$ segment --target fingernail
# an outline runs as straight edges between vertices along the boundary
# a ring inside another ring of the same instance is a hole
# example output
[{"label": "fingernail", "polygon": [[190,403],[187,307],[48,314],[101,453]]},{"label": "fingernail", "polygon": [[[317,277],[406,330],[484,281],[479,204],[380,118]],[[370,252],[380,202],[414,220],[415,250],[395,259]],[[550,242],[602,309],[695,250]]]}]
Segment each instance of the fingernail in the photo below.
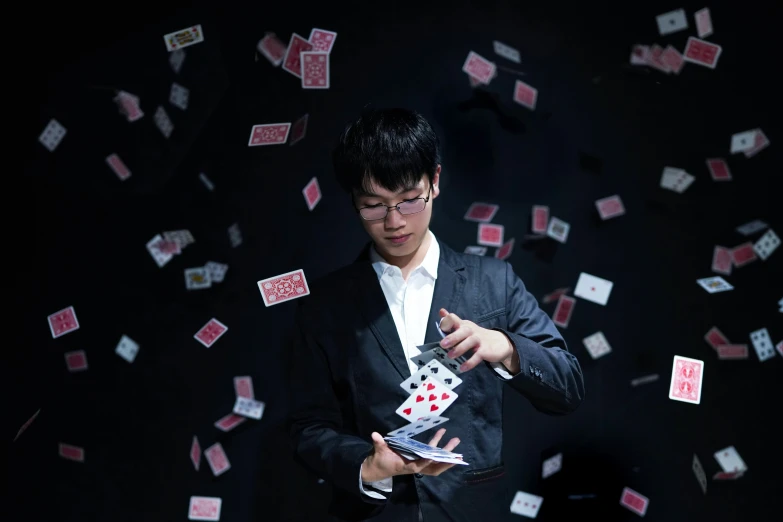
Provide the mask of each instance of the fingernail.
[{"label": "fingernail", "polygon": [[465,371],[467,371],[466,365],[465,364],[461,364],[463,365],[460,365],[460,370],[464,372]]},{"label": "fingernail", "polygon": [[447,339],[443,339],[441,342],[441,346],[444,347],[444,348],[449,346],[450,345],[450,341]]}]

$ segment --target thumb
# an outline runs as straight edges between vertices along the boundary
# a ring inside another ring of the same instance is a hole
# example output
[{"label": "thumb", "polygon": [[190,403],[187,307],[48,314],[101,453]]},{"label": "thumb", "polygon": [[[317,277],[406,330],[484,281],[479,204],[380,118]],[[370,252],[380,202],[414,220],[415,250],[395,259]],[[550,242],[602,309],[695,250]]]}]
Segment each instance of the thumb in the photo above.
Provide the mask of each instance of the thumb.
[{"label": "thumb", "polygon": [[371,436],[373,442],[373,446],[377,449],[380,449],[386,446],[386,443],[381,435],[377,432],[373,432]]}]

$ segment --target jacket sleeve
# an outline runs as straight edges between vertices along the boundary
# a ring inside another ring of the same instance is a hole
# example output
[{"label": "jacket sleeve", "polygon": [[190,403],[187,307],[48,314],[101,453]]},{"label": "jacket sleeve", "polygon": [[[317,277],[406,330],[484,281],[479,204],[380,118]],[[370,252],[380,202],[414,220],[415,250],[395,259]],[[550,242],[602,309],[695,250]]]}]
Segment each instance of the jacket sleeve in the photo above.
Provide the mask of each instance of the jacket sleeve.
[{"label": "jacket sleeve", "polygon": [[291,358],[293,362],[289,374],[289,412],[287,426],[295,456],[322,478],[368,504],[379,504],[373,511],[380,511],[386,502],[361,493],[360,480],[362,463],[372,450],[372,443],[343,430],[341,409],[332,384],[332,375],[327,357],[310,330],[312,322],[308,320],[307,306],[300,302],[295,316]]},{"label": "jacket sleeve", "polygon": [[526,288],[509,263],[505,263],[507,330],[496,328],[507,336],[518,353],[520,362],[520,372],[509,379],[504,379],[510,386],[528,398],[535,408],[545,413],[556,415],[566,414],[574,411],[580,404],[584,395],[584,383],[581,369],[576,357],[568,352],[566,344],[553,322],[539,307],[535,297],[527,292]]}]

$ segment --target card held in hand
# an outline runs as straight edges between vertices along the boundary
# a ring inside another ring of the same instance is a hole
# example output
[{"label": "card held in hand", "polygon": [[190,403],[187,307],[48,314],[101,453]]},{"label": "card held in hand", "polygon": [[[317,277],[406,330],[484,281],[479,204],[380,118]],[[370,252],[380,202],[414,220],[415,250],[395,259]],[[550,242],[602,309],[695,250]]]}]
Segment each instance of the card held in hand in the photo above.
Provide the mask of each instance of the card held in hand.
[{"label": "card held in hand", "polygon": [[423,382],[415,393],[411,394],[408,398],[395,412],[406,420],[410,422],[417,420],[424,417],[435,415],[442,415],[449,406],[457,399],[458,395],[454,392],[446,387],[435,379],[431,377]]},{"label": "card held in hand", "polygon": [[428,430],[434,427],[438,427],[448,421],[448,418],[437,416],[427,416],[413,422],[406,426],[388,433],[387,435],[391,437],[412,437]]}]

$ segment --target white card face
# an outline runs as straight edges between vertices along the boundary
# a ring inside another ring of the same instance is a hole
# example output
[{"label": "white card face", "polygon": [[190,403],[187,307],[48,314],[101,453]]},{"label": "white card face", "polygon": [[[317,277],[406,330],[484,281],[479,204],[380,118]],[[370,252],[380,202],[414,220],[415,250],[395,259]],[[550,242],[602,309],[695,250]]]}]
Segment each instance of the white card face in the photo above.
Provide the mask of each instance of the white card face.
[{"label": "white card face", "polygon": [[696,178],[682,169],[669,167],[665,167],[662,176],[660,186],[663,188],[671,190],[680,193],[684,192],[692,183]]},{"label": "white card face", "polygon": [[760,362],[763,362],[775,356],[774,348],[768,331],[765,327],[761,329],[757,330],[750,333],[750,338]]},{"label": "white card face", "polygon": [[558,454],[544,461],[542,467],[542,478],[545,479],[554,474],[558,472],[562,469],[562,464],[563,454],[559,452]]},{"label": "white card face", "polygon": [[694,454],[693,459],[692,465],[692,469],[701,488],[704,494],[706,494],[707,484],[707,480],[705,472],[696,454]]},{"label": "white card face", "polygon": [[186,287],[189,290],[193,290],[209,288],[211,287],[212,283],[209,270],[205,267],[188,268],[184,270]]},{"label": "white card face", "polygon": [[743,472],[748,469],[746,465],[734,447],[735,446],[730,446],[713,454],[721,467],[726,472],[732,472],[736,471]]},{"label": "white card face", "polygon": [[431,377],[422,382],[418,391],[411,394],[408,398],[395,412],[410,423],[423,417],[438,415],[442,415],[449,406],[457,399],[458,395],[454,392],[446,387],[435,379]]},{"label": "white card face", "polygon": [[703,278],[697,280],[697,283],[704,288],[707,292],[711,294],[720,292],[729,291],[735,288],[720,276],[716,276],[714,277]]},{"label": "white card face", "polygon": [[439,426],[449,420],[448,418],[437,416],[427,416],[404,427],[388,433],[387,436],[394,437],[411,437],[424,432],[434,427]]},{"label": "white card face", "polygon": [[753,234],[766,228],[768,225],[764,222],[760,220],[755,220],[740,226],[735,230],[744,236],[748,236]]},{"label": "white card face", "polygon": [[155,112],[154,116],[154,120],[155,124],[162,134],[168,139],[172,132],[174,127],[172,122],[165,110],[162,106],[158,106]]},{"label": "white card face", "polygon": [[662,36],[683,30],[688,28],[687,17],[684,8],[672,11],[657,16],[656,19],[660,35]]},{"label": "white card face", "polygon": [[599,358],[611,352],[611,348],[603,333],[600,331],[583,339],[583,344],[593,359]]},{"label": "white card face", "polygon": [[178,74],[180,71],[185,59],[186,53],[183,49],[179,49],[171,52],[169,58],[169,62],[171,66],[173,71]]},{"label": "white card face", "polygon": [[487,247],[481,246],[469,246],[465,249],[464,253],[482,256],[486,255],[487,251]]},{"label": "white card face", "polygon": [[47,125],[42,133],[39,137],[39,141],[51,152],[55,150],[67,132],[64,126],[62,126],[57,120],[52,119]]},{"label": "white card face", "polygon": [[520,57],[519,51],[509,46],[498,41],[493,41],[494,52],[499,55],[509,60],[518,64],[521,62]]},{"label": "white card face", "polygon": [[756,253],[762,260],[766,260],[778,247],[780,244],[780,239],[772,229],[770,229],[754,244],[753,248]]},{"label": "white card face", "polygon": [[452,390],[462,383],[462,380],[455,374],[443,365],[439,360],[433,359],[424,366],[419,369],[414,375],[403,381],[400,385],[407,393],[411,394],[417,391],[422,383],[428,378],[432,377],[449,389]]},{"label": "white card face", "polygon": [[753,148],[755,141],[756,130],[753,130],[732,134],[731,141],[730,152],[732,154],[745,151]]},{"label": "white card face", "polygon": [[146,245],[148,251],[155,261],[158,266],[162,267],[170,261],[174,256],[170,253],[166,253],[161,251],[157,246],[158,243],[163,240],[162,236],[158,234],[150,240]]},{"label": "white card face", "polygon": [[511,504],[510,509],[512,513],[535,519],[543,501],[542,497],[521,491],[518,490]]},{"label": "white card face", "polygon": [[170,52],[199,43],[204,42],[204,35],[200,24],[199,24],[164,35],[164,40],[167,50]]},{"label": "white card face", "polygon": [[173,105],[179,108],[183,111],[187,109],[188,105],[189,97],[189,89],[175,82],[173,82],[171,86],[169,102]]},{"label": "white card face", "polygon": [[585,273],[581,273],[573,295],[601,305],[606,305],[613,287],[613,282]]},{"label": "white card face", "polygon": [[570,225],[556,217],[551,217],[547,230],[547,236],[561,243],[566,243],[570,229]]},{"label": "white card face", "polygon": [[260,401],[244,397],[237,397],[233,411],[235,414],[255,419],[261,419],[265,408],[265,403]]},{"label": "white card face", "polygon": [[133,363],[139,350],[139,345],[131,339],[124,334],[116,347],[115,352],[129,363]]},{"label": "white card face", "polygon": [[204,267],[209,273],[210,278],[212,283],[222,283],[229,267],[227,264],[225,264],[211,261],[206,263]]},{"label": "white card face", "polygon": [[751,149],[743,151],[743,153],[747,158],[751,158],[768,146],[769,146],[770,142],[766,136],[761,128],[754,129],[756,134],[754,146]]}]

